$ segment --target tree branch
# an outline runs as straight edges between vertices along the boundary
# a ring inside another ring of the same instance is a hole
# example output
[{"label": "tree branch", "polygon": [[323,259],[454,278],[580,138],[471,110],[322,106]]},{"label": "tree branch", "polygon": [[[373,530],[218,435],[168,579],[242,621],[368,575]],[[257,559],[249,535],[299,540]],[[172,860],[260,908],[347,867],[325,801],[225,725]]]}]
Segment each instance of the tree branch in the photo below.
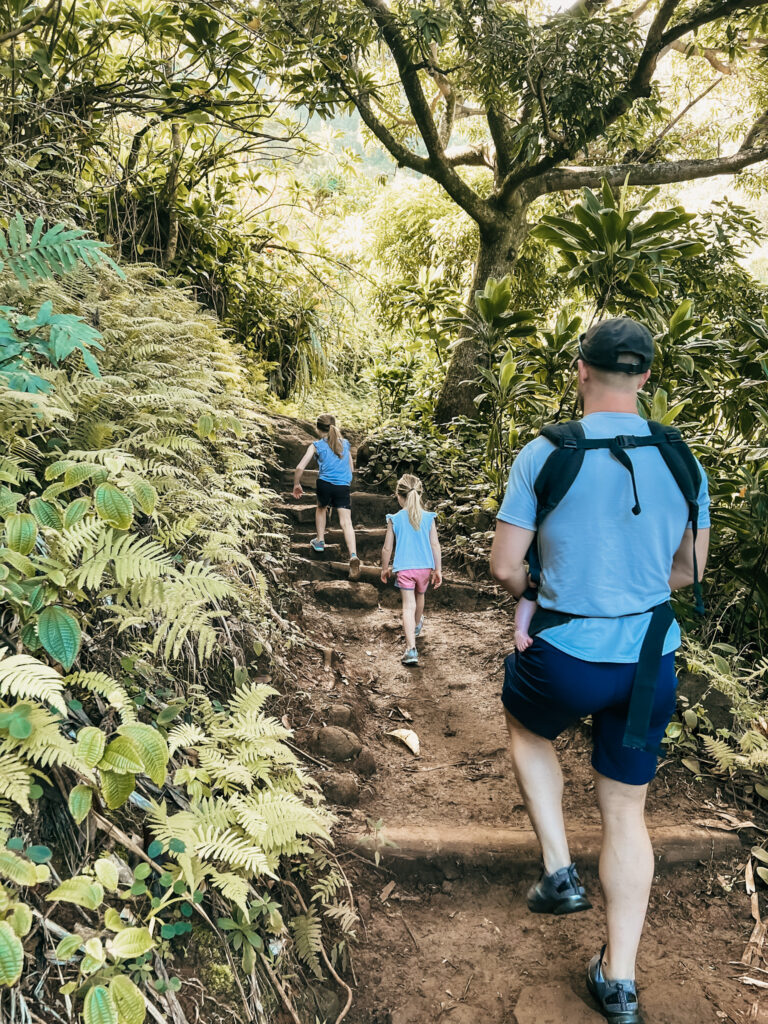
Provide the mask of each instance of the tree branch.
[{"label": "tree branch", "polygon": [[741,150],[748,150],[754,148],[755,144],[762,135],[768,132],[768,112],[764,112],[757,120],[750,130],[742,143]]},{"label": "tree branch", "polygon": [[481,166],[493,169],[493,160],[485,147],[478,148],[469,146],[461,149],[450,150],[445,153],[445,157],[452,167],[461,166]]},{"label": "tree branch", "polygon": [[32,19],[18,26],[14,29],[8,31],[0,35],[0,44],[7,42],[30,30],[38,25],[53,9],[59,0],[51,0],[51,2]]},{"label": "tree branch", "polygon": [[[497,211],[465,182],[446,158],[441,139],[419,77],[419,67],[412,61],[406,41],[402,35],[392,12],[384,0],[362,0],[363,5],[370,11],[394,59],[406,98],[429,155],[427,160],[419,158],[424,166],[417,168],[437,181],[458,205],[463,209],[482,227],[492,228],[500,218]],[[375,133],[382,142],[382,136]],[[384,143],[391,152],[390,146]]]},{"label": "tree branch", "polygon": [[547,173],[528,185],[527,193],[529,197],[585,187],[596,187],[604,177],[611,185],[620,185],[628,178],[631,185],[651,186],[691,180],[719,175],[736,173],[747,167],[768,159],[768,144],[758,148],[742,150],[728,156],[709,159],[671,161],[655,163],[634,163],[589,167],[561,167]]},{"label": "tree branch", "polygon": [[725,0],[717,6],[711,3],[702,4],[687,20],[681,22],[664,32],[661,42],[661,48],[689,33],[703,26],[730,14],[765,6],[765,0]]},{"label": "tree branch", "polygon": [[702,47],[693,42],[687,45],[681,40],[677,40],[671,43],[661,51],[660,57],[665,55],[668,51],[673,50],[687,56],[698,57],[702,58],[708,61],[713,68],[724,75],[730,75],[734,73],[734,68],[729,64],[722,60],[717,50],[710,47]]}]

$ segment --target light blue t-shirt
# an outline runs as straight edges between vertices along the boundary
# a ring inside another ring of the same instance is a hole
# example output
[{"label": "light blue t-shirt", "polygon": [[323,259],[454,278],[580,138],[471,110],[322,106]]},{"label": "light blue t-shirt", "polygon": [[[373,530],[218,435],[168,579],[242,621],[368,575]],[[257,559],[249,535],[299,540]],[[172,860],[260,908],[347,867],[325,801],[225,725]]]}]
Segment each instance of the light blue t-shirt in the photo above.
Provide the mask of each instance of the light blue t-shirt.
[{"label": "light blue t-shirt", "polygon": [[342,453],[339,457],[324,438],[313,442],[318,463],[318,478],[331,484],[344,486],[350,484],[352,479],[352,471],[350,459],[350,442],[346,438],[342,440]]},{"label": "light blue t-shirt", "polygon": [[419,531],[415,530],[410,521],[407,510],[403,508],[397,514],[389,514],[385,517],[392,523],[396,542],[393,571],[420,569],[435,569],[435,563],[429,538],[436,513],[423,510]]},{"label": "light blue t-shirt", "polygon": [[[541,632],[542,638],[565,653],[586,661],[636,663],[651,615],[635,615],[668,599],[670,567],[689,523],[689,507],[657,448],[628,449],[635,473],[641,514],[631,513],[634,502],[630,474],[606,448],[585,452],[582,468],[561,503],[543,520],[538,539],[542,568],[539,597],[541,607],[588,616]],[[554,446],[541,436],[524,447],[513,464],[498,520],[535,531],[536,501],[533,484]],[[643,436],[651,433],[646,421],[637,414],[596,412],[580,420],[586,437],[612,437],[623,434]],[[708,484],[702,469],[698,524],[701,529],[710,526]],[[665,639],[664,654],[675,650],[681,643],[679,625],[674,621]]]}]

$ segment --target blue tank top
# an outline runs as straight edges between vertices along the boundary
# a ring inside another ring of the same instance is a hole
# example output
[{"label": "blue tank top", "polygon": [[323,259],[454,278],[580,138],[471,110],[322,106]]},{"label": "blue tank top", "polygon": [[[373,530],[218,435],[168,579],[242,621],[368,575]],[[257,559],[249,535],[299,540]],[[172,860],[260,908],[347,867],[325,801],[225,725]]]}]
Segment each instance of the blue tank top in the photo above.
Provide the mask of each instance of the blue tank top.
[{"label": "blue tank top", "polygon": [[321,439],[313,442],[318,463],[318,478],[328,483],[342,486],[351,484],[352,472],[350,461],[350,442],[346,439],[342,439],[342,455],[338,457],[325,439]]},{"label": "blue tank top", "polygon": [[395,535],[396,543],[393,571],[420,569],[435,569],[435,563],[429,539],[432,525],[436,517],[436,513],[429,511],[423,511],[419,530],[415,530],[410,521],[407,510],[403,508],[397,514],[389,514],[385,517],[392,524]]}]

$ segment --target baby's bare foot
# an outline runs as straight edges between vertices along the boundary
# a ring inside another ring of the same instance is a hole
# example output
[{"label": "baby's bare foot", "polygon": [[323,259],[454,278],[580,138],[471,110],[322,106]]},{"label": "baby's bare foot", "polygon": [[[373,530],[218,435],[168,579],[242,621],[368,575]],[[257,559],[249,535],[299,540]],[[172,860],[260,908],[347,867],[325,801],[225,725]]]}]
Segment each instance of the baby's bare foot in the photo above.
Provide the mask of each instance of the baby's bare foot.
[{"label": "baby's bare foot", "polygon": [[533,638],[525,632],[516,629],[515,634],[515,644],[517,651],[521,653],[529,648],[533,641]]}]

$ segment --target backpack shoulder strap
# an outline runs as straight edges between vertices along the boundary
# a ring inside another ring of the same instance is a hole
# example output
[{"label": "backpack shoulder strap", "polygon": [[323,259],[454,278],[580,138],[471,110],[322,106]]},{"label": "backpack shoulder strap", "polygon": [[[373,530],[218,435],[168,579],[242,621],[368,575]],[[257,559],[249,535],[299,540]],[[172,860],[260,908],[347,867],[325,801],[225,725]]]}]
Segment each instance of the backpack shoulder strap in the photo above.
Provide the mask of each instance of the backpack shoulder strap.
[{"label": "backpack shoulder strap", "polygon": [[659,440],[658,449],[688,505],[692,531],[693,550],[694,592],[696,611],[703,615],[705,609],[703,601],[701,584],[698,577],[698,565],[696,553],[696,544],[698,529],[698,499],[702,482],[702,475],[696,459],[683,439],[679,430],[653,421],[647,421],[652,435]]},{"label": "backpack shoulder strap", "polygon": [[537,501],[537,513],[536,524],[538,528],[546,516],[554,510],[569,490],[582,466],[585,449],[578,444],[585,436],[581,423],[576,420],[562,423],[550,424],[542,428],[541,434],[555,446],[539,472],[534,484],[534,490]]}]

